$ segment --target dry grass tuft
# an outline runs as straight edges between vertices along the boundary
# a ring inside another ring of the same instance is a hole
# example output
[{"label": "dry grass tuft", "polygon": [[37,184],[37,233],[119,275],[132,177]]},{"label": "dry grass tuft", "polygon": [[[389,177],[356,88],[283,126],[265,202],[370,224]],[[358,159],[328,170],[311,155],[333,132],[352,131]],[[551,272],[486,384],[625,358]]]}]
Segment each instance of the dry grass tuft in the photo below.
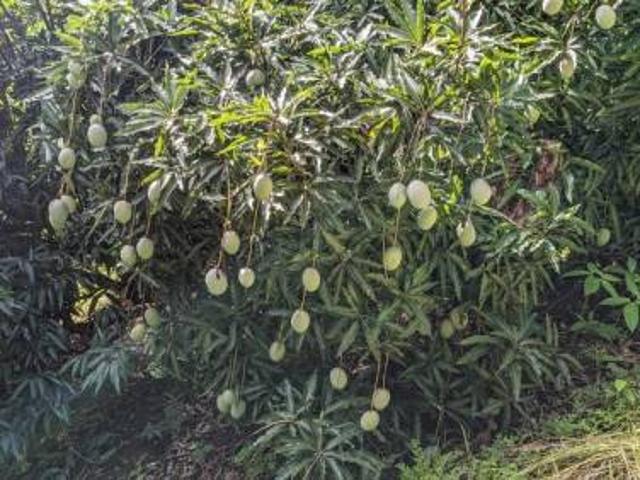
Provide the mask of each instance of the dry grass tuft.
[{"label": "dry grass tuft", "polygon": [[540,441],[522,446],[517,449],[523,453],[531,454],[538,459],[530,464],[522,473],[532,478],[555,480],[640,480],[640,429],[635,428],[627,431],[601,434],[543,444]]}]

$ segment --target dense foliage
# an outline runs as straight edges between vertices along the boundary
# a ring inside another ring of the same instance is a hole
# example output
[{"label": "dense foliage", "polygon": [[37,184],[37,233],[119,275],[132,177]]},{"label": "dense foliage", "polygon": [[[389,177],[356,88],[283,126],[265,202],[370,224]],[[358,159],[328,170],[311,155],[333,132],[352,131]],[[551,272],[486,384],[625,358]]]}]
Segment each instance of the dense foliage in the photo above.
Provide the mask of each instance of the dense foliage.
[{"label": "dense foliage", "polygon": [[[379,473],[384,461],[402,452],[412,437],[436,441],[502,425],[527,414],[530,400],[542,390],[552,395],[570,384],[582,365],[570,345],[574,339],[619,338],[636,330],[640,300],[635,264],[625,261],[638,252],[638,131],[640,5],[619,2],[615,26],[606,30],[597,25],[595,0],[567,0],[558,15],[545,14],[539,1],[389,1],[292,2],[246,1],[181,2],[95,1],[51,3],[47,9],[16,1],[3,11],[2,23],[32,24],[33,33],[15,32],[20,48],[43,45],[44,56],[29,60],[30,83],[23,86],[11,58],[3,56],[3,115],[20,118],[3,132],[0,209],[8,242],[1,247],[0,329],[5,390],[4,412],[13,412],[20,395],[37,397],[62,417],[67,398],[111,385],[119,390],[134,366],[154,377],[175,377],[200,387],[230,419],[262,422],[261,436],[244,454],[282,456],[280,478],[341,478],[363,469]],[[13,422],[5,423],[0,443],[6,452],[23,453],[27,447]],[[575,279],[585,279],[586,315],[574,324],[567,298],[579,306]],[[70,332],[84,339],[71,357]],[[589,302],[603,291],[608,295],[603,308]]]}]

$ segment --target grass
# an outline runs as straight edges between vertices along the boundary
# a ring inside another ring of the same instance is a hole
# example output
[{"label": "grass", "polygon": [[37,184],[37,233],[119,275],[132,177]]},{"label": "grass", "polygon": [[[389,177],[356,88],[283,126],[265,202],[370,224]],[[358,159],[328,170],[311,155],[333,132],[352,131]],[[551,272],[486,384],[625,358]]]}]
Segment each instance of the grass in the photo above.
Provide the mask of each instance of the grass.
[{"label": "grass", "polygon": [[524,469],[522,473],[533,478],[546,478],[552,480],[592,479],[623,479],[627,480],[640,479],[640,428],[629,432],[618,432],[588,436],[564,441],[544,443],[539,446],[526,445],[522,448],[533,448],[528,452],[539,459]]},{"label": "grass", "polygon": [[401,467],[401,480],[524,480],[537,479],[560,480],[629,480],[640,479],[640,398],[637,381],[619,379],[612,383],[598,384],[577,390],[572,399],[568,413],[548,417],[533,431],[498,438],[491,446],[474,453],[453,450],[444,452],[436,448],[421,449],[416,443],[413,448],[414,465]]}]

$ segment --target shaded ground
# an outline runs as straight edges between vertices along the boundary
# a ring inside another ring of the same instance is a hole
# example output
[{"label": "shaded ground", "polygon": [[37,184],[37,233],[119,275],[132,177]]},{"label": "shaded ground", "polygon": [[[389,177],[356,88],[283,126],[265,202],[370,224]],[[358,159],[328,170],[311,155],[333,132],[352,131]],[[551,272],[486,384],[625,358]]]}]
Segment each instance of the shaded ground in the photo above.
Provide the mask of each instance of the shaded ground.
[{"label": "shaded ground", "polygon": [[[250,429],[242,430],[235,425],[218,423],[214,394],[196,396],[183,385],[157,380],[140,379],[130,383],[121,395],[112,394],[80,402],[68,432],[59,434],[54,441],[43,441],[33,449],[37,455],[21,467],[21,472],[0,473],[0,480],[27,479],[83,479],[100,480],[141,479],[256,480],[274,467],[266,463],[244,466],[252,471],[244,471],[233,461],[241,446],[251,441]],[[535,402],[546,411],[539,413],[536,432],[529,423],[513,430],[506,442],[489,436],[473,453],[456,451],[431,458],[415,455],[416,467],[406,472],[405,480],[458,479],[500,479],[533,478],[516,476],[532,464],[547,474],[550,469],[571,472],[571,468],[626,468],[624,475],[640,475],[640,441],[638,433],[640,405],[640,364],[636,344],[624,343],[621,350],[606,350],[598,355],[609,366],[598,371],[610,371],[614,380],[599,381],[585,374],[582,387],[572,389],[564,395],[541,395]],[[595,465],[593,452],[584,450],[583,445],[600,449],[597,453],[602,457]],[[618,455],[628,458],[631,451],[636,463],[618,461]],[[625,436],[613,438],[616,449],[610,448],[612,434]],[[623,440],[634,447],[623,449]],[[509,432],[495,431],[500,436]]]},{"label": "shaded ground", "polygon": [[215,405],[209,398],[192,396],[178,385],[163,382],[142,380],[131,384],[122,396],[108,395],[74,415],[73,426],[67,434],[61,434],[56,440],[37,447],[38,456],[22,469],[22,473],[10,478],[31,479],[61,478],[101,480],[128,479],[208,479],[238,480],[247,478],[233,462],[233,454],[247,436],[234,425],[219,425],[215,417]]}]

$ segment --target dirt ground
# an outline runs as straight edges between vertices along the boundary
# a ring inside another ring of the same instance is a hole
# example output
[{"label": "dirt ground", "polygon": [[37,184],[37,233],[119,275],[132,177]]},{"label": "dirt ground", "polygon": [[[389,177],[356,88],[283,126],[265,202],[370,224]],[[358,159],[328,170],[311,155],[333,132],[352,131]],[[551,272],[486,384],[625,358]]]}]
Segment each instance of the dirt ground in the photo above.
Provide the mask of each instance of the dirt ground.
[{"label": "dirt ground", "polygon": [[40,444],[36,455],[16,478],[40,480],[46,478],[84,480],[149,479],[247,480],[246,476],[234,462],[234,455],[241,444],[249,439],[249,435],[234,425],[221,425],[216,418],[215,402],[206,396],[196,397],[177,385],[159,381],[140,380],[132,383],[122,395],[107,395],[74,413],[71,430],[58,436],[57,441]]}]

